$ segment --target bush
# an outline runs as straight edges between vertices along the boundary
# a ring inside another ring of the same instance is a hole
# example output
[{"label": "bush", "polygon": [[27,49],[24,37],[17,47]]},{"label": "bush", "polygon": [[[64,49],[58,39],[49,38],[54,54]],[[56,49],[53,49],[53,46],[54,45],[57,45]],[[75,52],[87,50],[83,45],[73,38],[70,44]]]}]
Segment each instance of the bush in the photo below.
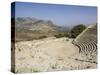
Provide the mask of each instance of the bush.
[{"label": "bush", "polygon": [[86,28],[85,25],[81,24],[80,25],[74,26],[71,31],[71,38],[75,38]]},{"label": "bush", "polygon": [[57,38],[64,37],[68,37],[68,34],[66,33],[60,33],[54,36]]},{"label": "bush", "polygon": [[39,39],[42,39],[48,37],[46,36],[40,36]]},{"label": "bush", "polygon": [[61,36],[63,35],[59,34],[54,36],[57,38],[63,37]]}]

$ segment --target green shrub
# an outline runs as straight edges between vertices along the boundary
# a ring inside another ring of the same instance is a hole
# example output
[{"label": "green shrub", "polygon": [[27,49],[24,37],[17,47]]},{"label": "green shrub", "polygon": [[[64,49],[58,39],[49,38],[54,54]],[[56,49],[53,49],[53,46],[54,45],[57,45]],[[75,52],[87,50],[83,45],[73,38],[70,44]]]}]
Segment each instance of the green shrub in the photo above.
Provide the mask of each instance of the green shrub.
[{"label": "green shrub", "polygon": [[42,39],[48,37],[46,36],[40,36],[39,39]]},{"label": "green shrub", "polygon": [[54,36],[57,38],[63,37],[61,36],[63,35],[59,34]]},{"label": "green shrub", "polygon": [[72,28],[71,33],[71,38],[75,38],[86,28],[85,25],[81,24],[79,25],[77,25]]},{"label": "green shrub", "polygon": [[64,37],[68,37],[68,34],[66,33],[58,33],[60,34],[56,34],[55,37],[58,38]]}]

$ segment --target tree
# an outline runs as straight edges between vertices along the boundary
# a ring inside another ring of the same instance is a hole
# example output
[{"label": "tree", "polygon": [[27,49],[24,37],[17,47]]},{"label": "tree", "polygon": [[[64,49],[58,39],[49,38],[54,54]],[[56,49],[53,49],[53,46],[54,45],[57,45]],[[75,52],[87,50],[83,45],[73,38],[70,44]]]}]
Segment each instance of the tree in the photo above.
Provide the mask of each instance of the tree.
[{"label": "tree", "polygon": [[87,27],[85,25],[81,24],[74,26],[71,31],[71,38],[75,38]]}]

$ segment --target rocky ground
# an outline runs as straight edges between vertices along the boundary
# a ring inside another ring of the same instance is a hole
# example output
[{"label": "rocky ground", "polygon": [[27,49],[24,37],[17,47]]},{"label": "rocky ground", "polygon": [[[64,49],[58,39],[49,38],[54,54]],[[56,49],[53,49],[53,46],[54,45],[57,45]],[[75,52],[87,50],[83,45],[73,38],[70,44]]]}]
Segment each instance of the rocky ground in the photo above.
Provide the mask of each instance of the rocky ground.
[{"label": "rocky ground", "polygon": [[49,38],[38,40],[29,41],[25,41],[17,42],[15,45],[15,72],[17,73],[34,72],[40,72],[51,71],[68,70],[73,70],[84,69],[95,68],[97,67],[97,63],[88,56],[80,54],[79,51],[78,47],[72,44],[72,40],[74,39],[69,39],[64,37],[62,38],[49,37]]}]

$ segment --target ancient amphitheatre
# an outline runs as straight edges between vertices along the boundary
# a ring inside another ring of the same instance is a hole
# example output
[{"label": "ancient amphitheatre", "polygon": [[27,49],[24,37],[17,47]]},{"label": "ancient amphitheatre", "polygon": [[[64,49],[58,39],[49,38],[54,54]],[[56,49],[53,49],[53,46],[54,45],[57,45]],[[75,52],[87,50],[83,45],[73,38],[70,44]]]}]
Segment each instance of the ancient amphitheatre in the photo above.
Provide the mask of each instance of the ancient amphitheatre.
[{"label": "ancient amphitheatre", "polygon": [[74,39],[72,39],[65,37],[58,38],[54,37],[50,37],[38,40],[24,41],[22,41],[15,43],[15,51],[12,50],[12,53],[15,52],[15,61],[16,63],[11,65],[15,68],[15,73],[35,72],[55,71],[67,70],[71,70],[88,69],[92,69],[97,68],[97,26],[95,25],[90,25],[90,26],[86,28],[83,32]]},{"label": "ancient amphitheatre", "polygon": [[24,2],[13,2],[11,5],[11,71],[14,73],[24,73],[43,72],[60,71],[77,70],[96,69],[98,64],[97,55],[98,54],[97,47],[98,42],[97,37],[97,23],[98,25],[97,18],[97,7],[95,6],[88,6],[59,4],[36,3]]}]

